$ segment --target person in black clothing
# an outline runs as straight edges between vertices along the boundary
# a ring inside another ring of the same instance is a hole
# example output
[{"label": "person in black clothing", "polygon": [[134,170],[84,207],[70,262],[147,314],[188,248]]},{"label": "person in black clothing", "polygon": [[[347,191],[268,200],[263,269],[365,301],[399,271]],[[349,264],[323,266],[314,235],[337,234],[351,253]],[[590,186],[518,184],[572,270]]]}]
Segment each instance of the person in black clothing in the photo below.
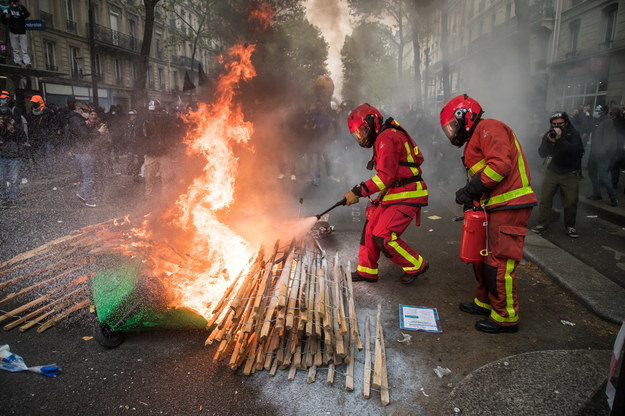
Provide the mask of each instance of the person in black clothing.
[{"label": "person in black clothing", "polygon": [[157,180],[157,173],[160,178],[162,194],[169,196],[175,183],[175,160],[177,147],[180,142],[180,137],[185,134],[180,130],[175,118],[166,113],[158,100],[150,100],[146,106],[146,114],[142,125],[143,135],[144,162],[145,194],[146,199],[152,199],[155,195]]},{"label": "person in black clothing", "polygon": [[617,149],[610,163],[610,167],[609,167],[612,183],[616,191],[618,184],[621,170],[625,169],[625,105],[620,108],[613,108],[613,121],[617,136]]},{"label": "person in black clothing", "polygon": [[564,212],[564,223],[568,237],[575,238],[579,236],[575,228],[581,167],[581,162],[584,150],[580,134],[572,125],[566,112],[556,112],[550,118],[551,129],[543,137],[538,152],[541,157],[550,159],[543,180],[539,208],[538,225],[531,230],[539,234],[547,230],[552,214],[552,205],[554,196],[559,188]]},{"label": "person in black clothing", "polygon": [[124,174],[138,178],[144,161],[144,155],[142,147],[142,129],[140,128],[141,124],[139,120],[137,111],[133,109],[128,112],[128,117],[123,130],[123,136],[120,147],[126,155],[126,165]]},{"label": "person in black clothing", "polygon": [[40,173],[43,177],[50,177],[53,173],[53,162],[54,146],[53,142],[55,122],[54,115],[46,106],[42,97],[38,95],[34,95],[30,101],[32,105],[31,111],[26,117],[28,127],[29,141],[33,155],[34,164],[39,169]]},{"label": "person in black clothing", "polygon": [[72,145],[72,152],[80,167],[81,175],[81,185],[76,197],[82,201],[88,207],[96,207],[95,183],[96,175],[96,156],[98,144],[101,135],[107,134],[107,130],[105,125],[90,130],[86,123],[85,115],[89,115],[89,109],[84,103],[76,104],[74,111],[70,116],[68,124],[68,128]]},{"label": "person in black clothing", "polygon": [[2,22],[9,27],[9,36],[13,53],[13,57],[15,64],[24,67],[31,67],[31,61],[28,52],[28,43],[26,35],[26,19],[30,16],[30,12],[22,5],[21,5],[19,0],[11,0],[11,4],[9,8],[6,9],[2,15]]},{"label": "person in black clothing", "polygon": [[0,196],[2,199],[2,207],[15,207],[17,203],[17,192],[19,173],[22,162],[24,145],[26,142],[26,137],[23,130],[15,125],[12,119],[10,110],[6,107],[0,107]]}]

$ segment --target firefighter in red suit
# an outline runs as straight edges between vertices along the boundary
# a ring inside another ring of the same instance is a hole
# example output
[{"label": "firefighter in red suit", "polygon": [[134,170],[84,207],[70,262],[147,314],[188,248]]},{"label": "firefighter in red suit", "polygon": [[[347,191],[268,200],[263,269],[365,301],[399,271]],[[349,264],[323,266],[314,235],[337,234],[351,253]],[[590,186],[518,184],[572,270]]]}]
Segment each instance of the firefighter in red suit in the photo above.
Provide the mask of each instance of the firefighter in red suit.
[{"label": "firefighter in red suit", "polygon": [[460,147],[465,144],[463,161],[468,173],[467,185],[456,192],[456,202],[468,209],[479,206],[486,209],[488,222],[487,235],[488,253],[482,262],[473,265],[478,285],[474,301],[458,305],[463,312],[476,315],[487,315],[488,318],[476,322],[476,329],[488,333],[517,332],[519,327],[518,304],[515,281],[515,270],[523,255],[523,248],[527,227],[527,222],[533,206],[537,205],[537,199],[530,185],[530,175],[527,161],[518,140],[510,127],[494,119],[482,119],[483,110],[478,102],[464,94],[451,99],[443,108],[440,115],[441,128],[453,145]]},{"label": "firefighter in red suit", "polygon": [[376,174],[370,179],[361,183],[345,194],[346,205],[356,204],[360,197],[368,197],[377,193],[378,197],[370,203],[366,210],[366,219],[359,249],[359,260],[357,268],[352,274],[352,281],[378,282],[378,261],[381,253],[402,268],[404,272],[400,279],[403,284],[410,284],[421,274],[425,273],[429,266],[426,260],[401,239],[401,235],[415,219],[418,226],[421,207],[428,205],[428,194],[427,187],[421,176],[421,165],[424,159],[418,147],[410,136],[397,122],[390,118],[383,122],[382,114],[374,107],[366,103],[357,107],[349,114],[347,122],[349,130],[361,147],[369,148],[374,147],[373,157],[367,167],[370,171],[375,168]]}]

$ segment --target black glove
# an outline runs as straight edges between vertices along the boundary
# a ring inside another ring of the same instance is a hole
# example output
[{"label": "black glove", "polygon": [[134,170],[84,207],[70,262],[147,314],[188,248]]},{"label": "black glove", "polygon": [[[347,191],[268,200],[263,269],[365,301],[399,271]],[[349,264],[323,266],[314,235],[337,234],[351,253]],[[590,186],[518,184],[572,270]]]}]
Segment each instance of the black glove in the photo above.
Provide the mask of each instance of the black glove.
[{"label": "black glove", "polygon": [[481,180],[481,172],[476,175],[469,181],[465,187],[459,189],[456,193],[456,203],[463,205],[468,205],[473,206],[473,200],[479,200],[482,195],[490,192],[489,188],[485,186]]},{"label": "black glove", "polygon": [[473,198],[471,194],[468,190],[466,186],[462,188],[461,188],[456,191],[456,196],[455,200],[457,204],[467,206],[472,206],[473,204]]}]

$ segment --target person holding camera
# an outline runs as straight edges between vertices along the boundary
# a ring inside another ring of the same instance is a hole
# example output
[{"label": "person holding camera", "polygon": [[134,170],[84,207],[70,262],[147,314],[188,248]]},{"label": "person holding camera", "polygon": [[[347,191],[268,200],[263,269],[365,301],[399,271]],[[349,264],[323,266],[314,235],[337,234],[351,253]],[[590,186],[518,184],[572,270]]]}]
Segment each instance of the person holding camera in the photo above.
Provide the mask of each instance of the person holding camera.
[{"label": "person holding camera", "polygon": [[538,150],[539,155],[549,161],[547,167],[542,184],[539,209],[538,225],[533,228],[533,232],[540,234],[547,230],[551,219],[553,198],[559,189],[564,212],[564,224],[568,236],[572,238],[578,238],[579,236],[575,227],[581,169],[581,164],[584,148],[580,134],[571,123],[569,117],[566,112],[556,112],[550,116],[550,130],[543,136],[541,144]]}]

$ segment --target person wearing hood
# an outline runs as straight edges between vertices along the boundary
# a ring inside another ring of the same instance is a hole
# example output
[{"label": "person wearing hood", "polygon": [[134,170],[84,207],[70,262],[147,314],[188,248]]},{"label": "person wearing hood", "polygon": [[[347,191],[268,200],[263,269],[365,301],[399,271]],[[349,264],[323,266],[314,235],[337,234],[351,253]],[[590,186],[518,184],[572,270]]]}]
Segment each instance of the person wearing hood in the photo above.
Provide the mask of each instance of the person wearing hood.
[{"label": "person wearing hood", "polygon": [[609,197],[611,206],[617,206],[618,204],[616,193],[609,174],[610,163],[617,150],[617,131],[613,120],[609,115],[607,108],[602,105],[597,105],[595,109],[595,118],[597,121],[597,126],[591,137],[591,142],[590,157],[588,163],[588,173],[592,184],[593,192],[587,199],[594,200],[602,200],[601,189],[605,188]]},{"label": "person wearing hood", "polygon": [[543,180],[540,199],[538,225],[531,230],[539,235],[547,230],[551,218],[553,198],[559,189],[564,211],[564,223],[568,237],[577,238],[578,234],[575,228],[581,166],[581,162],[584,151],[581,135],[571,122],[566,112],[560,111],[550,115],[550,130],[544,134],[538,152],[541,157],[550,159]]},{"label": "person wearing hood", "polygon": [[52,142],[52,138],[54,133],[54,117],[52,112],[47,107],[43,99],[40,95],[34,95],[30,100],[31,106],[31,110],[26,117],[28,128],[29,145],[31,146],[33,161],[40,174],[44,177],[52,176],[54,167],[53,160],[54,146]]}]

